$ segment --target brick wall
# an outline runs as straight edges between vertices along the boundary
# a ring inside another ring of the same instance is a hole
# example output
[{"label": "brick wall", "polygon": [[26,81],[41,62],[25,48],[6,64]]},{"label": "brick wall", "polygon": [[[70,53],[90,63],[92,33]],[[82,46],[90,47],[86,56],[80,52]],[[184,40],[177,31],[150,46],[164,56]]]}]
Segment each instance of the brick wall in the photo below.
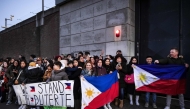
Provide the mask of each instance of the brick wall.
[{"label": "brick wall", "polygon": [[45,25],[40,28],[41,32],[41,41],[40,46],[41,44],[40,49],[40,53],[42,57],[47,57],[52,58],[54,56],[59,54],[59,12],[55,12],[57,13],[54,13],[50,15],[46,16],[44,20],[45,20],[44,24]]},{"label": "brick wall", "polygon": [[36,27],[36,18],[35,16],[24,21],[16,25],[5,30],[0,32],[0,57],[6,58],[7,57],[11,57],[18,58],[18,55],[21,54],[25,56],[28,60],[31,54],[34,54],[38,56],[46,57],[51,58],[59,53],[59,11],[53,11],[57,9],[51,9],[45,12],[44,25],[42,26]]}]

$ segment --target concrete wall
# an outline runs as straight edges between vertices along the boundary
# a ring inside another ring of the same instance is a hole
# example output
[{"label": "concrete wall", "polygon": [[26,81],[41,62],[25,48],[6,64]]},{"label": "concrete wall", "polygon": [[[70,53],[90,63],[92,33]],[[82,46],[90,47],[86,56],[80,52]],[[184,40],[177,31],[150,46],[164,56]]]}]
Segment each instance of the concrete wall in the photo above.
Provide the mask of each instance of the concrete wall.
[{"label": "concrete wall", "polygon": [[[111,54],[115,56],[115,54],[118,49],[122,50],[125,57],[129,57],[134,56],[135,43],[135,0],[74,0],[61,6],[60,7],[60,48],[59,52],[67,54],[71,52],[86,51],[90,51],[94,55],[100,55],[101,50],[105,51],[105,55]],[[115,42],[114,39],[114,26],[121,26],[122,29],[121,34],[121,41]]]},{"label": "concrete wall", "polygon": [[[36,21],[36,16],[30,18],[5,30],[0,32],[0,58],[12,57],[17,58],[19,54],[23,55],[28,59],[31,54],[34,54],[38,56],[46,57],[51,58],[54,56],[59,54],[59,7],[55,7],[57,8],[48,9],[50,10],[45,11],[44,24],[43,26],[36,27],[36,25],[38,21]],[[41,11],[40,13],[37,14],[41,14]]]}]

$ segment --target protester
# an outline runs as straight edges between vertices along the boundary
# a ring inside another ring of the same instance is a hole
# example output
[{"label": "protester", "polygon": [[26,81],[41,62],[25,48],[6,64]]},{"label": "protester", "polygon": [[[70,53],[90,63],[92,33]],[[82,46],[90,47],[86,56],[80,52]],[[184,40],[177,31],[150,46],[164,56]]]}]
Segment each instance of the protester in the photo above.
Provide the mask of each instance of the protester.
[{"label": "protester", "polygon": [[81,99],[80,101],[81,97],[81,91],[80,86],[81,88],[80,80],[79,76],[81,75],[82,67],[83,66],[79,66],[78,61],[79,60],[75,59],[73,61],[73,68],[71,69],[74,69],[69,76],[68,75],[69,80],[74,80],[74,92],[73,90],[74,96],[74,101],[75,99],[74,104],[74,108],[77,109],[81,109]]},{"label": "protester", "polygon": [[37,66],[38,67],[42,70],[43,74],[45,72],[45,68],[42,62],[42,58],[40,57],[37,58],[37,64],[36,62]]},{"label": "protester", "polygon": [[103,66],[103,64],[102,66],[103,62],[100,58],[100,60],[98,60],[98,62],[96,66],[96,67],[93,68],[94,72],[95,72],[95,76],[102,76],[107,74],[106,70]]},{"label": "protester", "polygon": [[110,59],[111,64],[112,63],[114,58],[112,55],[106,55],[106,58]]},{"label": "protester", "polygon": [[60,56],[56,56],[54,60],[56,61],[54,62],[58,61],[61,61],[62,59],[62,57]]},{"label": "protester", "polygon": [[106,70],[107,74],[114,72],[113,71],[113,66],[112,66],[109,58],[105,58],[104,60],[104,64],[103,65]]},{"label": "protester", "polygon": [[[185,62],[183,58],[179,58],[179,52],[177,48],[173,48],[170,50],[170,54],[169,57],[165,59],[155,60],[156,65],[157,64],[164,65],[185,65],[186,68],[189,68],[189,65],[186,63]],[[185,109],[184,98],[183,94],[180,94],[178,95],[181,109]],[[171,101],[171,97],[172,97],[171,95],[167,95],[166,102],[166,107],[163,109],[170,109]]]},{"label": "protester", "polygon": [[[117,56],[119,54],[123,56],[121,49],[120,51],[119,49],[116,53]],[[124,57],[123,59],[123,63],[127,64],[127,61]]]},{"label": "protester", "polygon": [[90,56],[90,52],[85,52],[84,58],[87,58],[85,57]]},{"label": "protester", "polygon": [[49,64],[47,67],[47,69],[44,74],[43,77],[43,81],[46,82],[48,78],[49,79],[50,78],[52,73],[53,67],[54,66]]},{"label": "protester", "polygon": [[[150,92],[146,92],[145,96],[145,100],[146,104],[145,102],[145,107],[148,108],[149,106],[149,104]],[[156,93],[151,93],[152,95],[153,108],[157,108],[156,103]],[[151,56],[147,56],[146,59],[146,64],[151,65],[153,64],[153,58]]]},{"label": "protester", "polygon": [[[9,89],[8,95],[8,99],[7,106],[12,102],[13,90],[12,85],[15,84],[22,84],[35,83],[44,81],[45,82],[63,80],[74,80],[73,92],[74,98],[74,109],[81,109],[81,85],[80,76],[85,76],[98,78],[101,76],[109,74],[116,70],[118,71],[117,78],[118,76],[119,90],[119,96],[115,100],[115,105],[119,107],[119,108],[123,108],[124,91],[129,94],[130,101],[130,105],[133,105],[133,95],[136,95],[136,105],[139,106],[139,98],[140,92],[135,90],[135,85],[134,81],[131,83],[126,82],[126,76],[130,76],[134,78],[133,64],[138,64],[138,61],[136,57],[132,57],[128,65],[126,65],[127,61],[122,54],[122,50],[118,50],[114,59],[111,55],[107,55],[103,62],[103,53],[99,56],[90,56],[90,52],[85,52],[83,56],[83,52],[79,52],[76,59],[72,58],[71,54],[68,54],[67,57],[63,55],[64,56],[57,56],[54,58],[54,62],[45,58],[43,59],[40,57],[36,58],[35,54],[30,56],[30,63],[28,68],[25,58],[21,55],[19,55],[19,61],[15,60],[11,58],[7,58],[8,62],[4,61],[2,65],[2,62],[0,58],[0,80],[4,80],[4,83],[0,87],[0,97],[1,102],[6,102],[6,93]],[[154,61],[156,64],[165,65],[175,64],[176,65],[184,65],[188,68],[188,64],[185,63],[182,56],[178,56],[178,51],[176,48],[172,48],[168,57],[168,58]],[[152,94],[152,98],[153,108],[157,108],[156,103],[156,93],[146,92],[145,99],[145,107],[149,107],[149,102],[150,94]],[[181,109],[184,109],[184,99],[183,94],[178,94],[179,98]],[[170,109],[171,99],[171,95],[167,95],[167,104],[165,109]],[[152,61],[153,60],[151,56],[147,56],[146,63],[151,66],[153,64]],[[97,109],[112,109],[110,103],[108,103]],[[26,109],[26,105],[21,105],[18,109]],[[31,107],[39,109],[39,107],[33,106]],[[11,86],[10,83],[13,83]],[[36,63],[34,62],[36,59]],[[91,92],[94,93],[96,92]]]},{"label": "protester", "polygon": [[[36,63],[35,62],[31,62],[30,61],[29,66],[26,73],[25,74],[26,79],[24,80],[23,85],[26,84],[30,83],[34,83],[41,82],[43,74],[43,71],[38,67],[36,67]],[[38,109],[41,107],[37,106],[32,106],[32,108],[36,108]]]},{"label": "protester", "polygon": [[[127,83],[127,92],[129,95],[130,101],[130,105],[133,105],[133,96],[135,93],[136,97],[136,105],[139,106],[140,105],[139,102],[139,92],[137,91],[135,91],[135,83]],[[128,65],[127,66],[127,75],[129,75],[133,76],[134,73],[132,65],[135,64],[139,63],[138,62],[136,57],[132,57]]]},{"label": "protester", "polygon": [[90,61],[90,55],[87,55],[85,59],[85,63],[86,62]]},{"label": "protester", "polygon": [[12,57],[9,64],[12,65],[14,64],[15,59],[13,58]]},{"label": "protester", "polygon": [[0,59],[0,100],[1,102],[2,95],[1,90],[3,82],[3,77],[4,75],[2,71],[3,65],[3,60]]},{"label": "protester", "polygon": [[54,62],[53,70],[50,78],[48,81],[52,81],[63,80],[69,80],[67,75],[65,71],[63,70],[65,69],[61,69],[62,65],[62,63],[58,61]]},{"label": "protester", "polygon": [[[27,66],[27,62],[24,60],[23,59],[20,63],[20,69],[16,78],[15,83],[16,85],[20,84],[24,84],[23,83],[26,78]],[[26,109],[26,105],[24,104],[23,104],[18,108],[21,109]]]},{"label": "protester", "polygon": [[24,56],[23,55],[19,55],[19,62],[23,61],[21,60],[26,60]]},{"label": "protester", "polygon": [[81,56],[83,56],[83,52],[79,52],[78,54],[78,58]]},{"label": "protester", "polygon": [[92,63],[93,67],[96,67],[96,65],[94,57],[90,57],[90,62]]},{"label": "protester", "polygon": [[113,66],[114,70],[118,70],[118,77],[119,81],[118,79],[119,83],[119,100],[117,97],[115,100],[115,105],[121,107],[119,108],[123,108],[124,91],[125,86],[126,84],[124,80],[125,76],[127,72],[127,67],[125,62],[125,58],[120,54],[117,54],[113,63]]},{"label": "protester", "polygon": [[[103,66],[103,62],[100,58],[100,60],[98,60],[98,62],[95,68],[94,67],[95,76],[102,76],[107,74],[106,70]],[[112,102],[110,102],[108,103],[103,106],[104,108],[105,109],[112,109],[111,105],[109,104]]]},{"label": "protester", "polygon": [[24,82],[25,83],[34,83],[41,82],[41,79],[43,75],[43,71],[38,67],[36,67],[36,63],[34,62],[30,62],[29,64],[28,71],[26,73],[26,78]]},{"label": "protester", "polygon": [[[44,71],[46,71],[49,64],[50,64],[48,60],[46,59],[48,58],[44,58],[42,64],[43,62]],[[52,63],[51,65],[53,65]]]},{"label": "protester", "polygon": [[84,68],[85,62],[84,61],[84,57],[83,56],[79,56],[78,60],[79,64],[79,66],[83,66]]},{"label": "protester", "polygon": [[72,57],[71,54],[68,54],[67,57],[68,60],[71,61],[74,59]]},{"label": "protester", "polygon": [[8,91],[8,87],[7,86],[8,80],[5,74],[5,73],[8,69],[9,65],[7,61],[4,61],[3,64],[2,70],[0,74],[1,77],[4,82],[2,84],[1,89],[0,87],[1,92],[0,90],[1,96],[1,103],[5,102],[6,100],[6,92]]},{"label": "protester", "polygon": [[66,72],[68,76],[72,74],[71,73],[77,70],[77,68],[73,68],[73,61],[69,61],[67,64],[67,67],[65,67],[65,72]]},{"label": "protester", "polygon": [[6,105],[10,105],[12,103],[13,93],[14,95],[14,90],[12,86],[13,85],[16,78],[17,72],[18,74],[19,66],[19,62],[20,61],[16,60],[12,63],[14,64],[10,66],[9,67],[5,74],[6,74],[6,75],[8,79],[8,86],[9,90],[8,97],[8,101]]},{"label": "protester", "polygon": [[82,76],[95,76],[95,72],[94,72],[92,63],[90,62],[86,62],[85,66],[81,73]]},{"label": "protester", "polygon": [[99,59],[99,57],[98,56],[94,56],[95,63],[97,63]]},{"label": "protester", "polygon": [[31,57],[30,58],[29,63],[32,62],[34,62],[34,59],[37,57],[33,54],[29,56]]}]

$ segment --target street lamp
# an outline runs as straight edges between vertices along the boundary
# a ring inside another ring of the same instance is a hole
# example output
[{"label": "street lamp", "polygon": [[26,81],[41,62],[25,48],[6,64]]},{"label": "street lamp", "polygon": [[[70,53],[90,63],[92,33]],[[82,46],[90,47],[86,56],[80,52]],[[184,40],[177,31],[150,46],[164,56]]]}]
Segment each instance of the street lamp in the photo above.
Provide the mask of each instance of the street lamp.
[{"label": "street lamp", "polygon": [[1,27],[6,29],[7,27],[7,20],[8,20],[12,21],[14,16],[12,15],[10,15],[10,19],[5,18],[5,27],[3,27],[3,26]]}]

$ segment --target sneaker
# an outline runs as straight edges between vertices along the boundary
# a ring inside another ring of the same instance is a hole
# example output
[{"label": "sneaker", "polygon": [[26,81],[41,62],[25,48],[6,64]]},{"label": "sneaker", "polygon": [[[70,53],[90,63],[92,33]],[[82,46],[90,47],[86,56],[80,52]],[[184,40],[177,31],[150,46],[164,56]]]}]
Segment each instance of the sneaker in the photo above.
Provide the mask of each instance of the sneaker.
[{"label": "sneaker", "polygon": [[148,108],[149,107],[149,103],[145,103],[145,107]]},{"label": "sneaker", "polygon": [[139,106],[140,105],[138,101],[136,101],[136,105]]},{"label": "sneaker", "polygon": [[169,109],[171,108],[167,106],[163,109]]},{"label": "sneaker", "polygon": [[130,101],[130,105],[133,105],[133,101]]},{"label": "sneaker", "polygon": [[15,104],[18,105],[18,101],[16,99]]},{"label": "sneaker", "polygon": [[23,107],[23,105],[22,105],[17,109],[22,109]]},{"label": "sneaker", "polygon": [[24,106],[20,109],[26,109],[26,105],[22,105]]},{"label": "sneaker", "polygon": [[111,105],[109,104],[107,105],[108,109],[112,109]]},{"label": "sneaker", "polygon": [[155,103],[153,103],[153,108],[157,108],[157,107]]},{"label": "sneaker", "polygon": [[8,101],[6,105],[9,105],[13,102],[10,101]]},{"label": "sneaker", "polygon": [[104,109],[108,109],[106,105],[104,105]]}]

